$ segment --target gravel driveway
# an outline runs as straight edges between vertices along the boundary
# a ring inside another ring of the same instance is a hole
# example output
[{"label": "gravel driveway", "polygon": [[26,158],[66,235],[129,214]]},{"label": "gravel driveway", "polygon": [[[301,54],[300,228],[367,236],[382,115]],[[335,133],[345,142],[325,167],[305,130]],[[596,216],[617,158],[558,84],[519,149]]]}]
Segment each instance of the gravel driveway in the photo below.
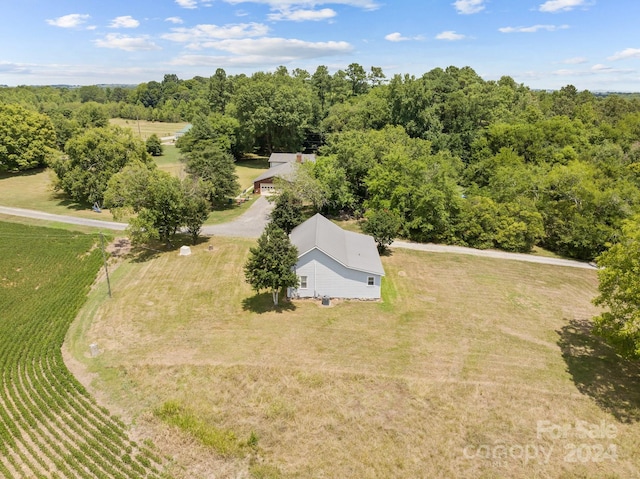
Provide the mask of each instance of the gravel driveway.
[{"label": "gravel driveway", "polygon": [[246,212],[236,219],[230,222],[217,225],[205,225],[202,229],[202,235],[209,236],[215,235],[254,238],[258,238],[262,233],[269,220],[269,214],[273,208],[273,204],[267,201],[266,197],[260,196],[250,207]]},{"label": "gravel driveway", "polygon": [[[401,241],[395,241],[390,248],[401,248],[432,252],[472,255],[552,265],[592,269],[597,269],[594,264],[567,259],[553,258],[491,250],[479,250],[471,248],[433,244],[424,244]],[[244,214],[232,221],[224,224],[203,226],[201,235],[208,236],[217,235],[235,237],[258,238],[262,232],[268,220],[268,216],[274,205],[268,202],[265,197],[260,196]],[[0,206],[0,213],[9,215],[26,217],[55,222],[89,226],[109,230],[122,231],[126,229],[127,224],[50,214],[32,210]]]}]

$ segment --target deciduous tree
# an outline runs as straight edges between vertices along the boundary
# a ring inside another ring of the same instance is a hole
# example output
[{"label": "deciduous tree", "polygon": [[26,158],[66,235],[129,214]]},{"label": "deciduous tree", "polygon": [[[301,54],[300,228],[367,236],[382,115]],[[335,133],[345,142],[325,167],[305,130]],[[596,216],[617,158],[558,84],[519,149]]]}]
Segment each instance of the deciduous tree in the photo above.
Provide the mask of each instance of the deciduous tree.
[{"label": "deciduous tree", "polygon": [[401,218],[395,211],[385,209],[379,210],[372,210],[366,213],[366,220],[362,225],[363,232],[373,237],[376,242],[379,253],[383,253],[390,244],[392,244],[397,235],[401,225]]},{"label": "deciduous tree", "polygon": [[17,105],[0,105],[0,171],[21,171],[43,166],[55,156],[56,136],[51,120],[47,116]]},{"label": "deciduous tree", "polygon": [[154,133],[147,139],[145,143],[147,151],[150,155],[155,156],[162,156],[163,152],[163,148],[160,140],[158,136]]},{"label": "deciduous tree", "polygon": [[245,278],[255,291],[267,290],[271,292],[274,304],[278,306],[279,293],[283,288],[294,287],[298,285],[298,278],[293,269],[297,261],[297,248],[291,243],[287,234],[273,223],[269,223],[258,240],[257,246],[251,248],[248,260],[244,267]]},{"label": "deciduous tree", "polygon": [[596,305],[605,307],[606,311],[595,318],[594,332],[608,341],[623,355],[627,357],[640,358],[640,282],[637,275],[640,270],[640,218],[636,217],[624,223],[619,241],[604,252],[597,258],[600,295],[593,300]]},{"label": "deciduous tree", "polygon": [[52,167],[58,177],[54,188],[63,191],[77,202],[95,203],[102,204],[104,194],[111,177],[123,169],[126,165],[138,162],[149,165],[153,163],[142,140],[135,138],[131,130],[118,127],[112,126],[105,128],[92,128],[68,141],[65,148],[66,155],[52,162]]}]

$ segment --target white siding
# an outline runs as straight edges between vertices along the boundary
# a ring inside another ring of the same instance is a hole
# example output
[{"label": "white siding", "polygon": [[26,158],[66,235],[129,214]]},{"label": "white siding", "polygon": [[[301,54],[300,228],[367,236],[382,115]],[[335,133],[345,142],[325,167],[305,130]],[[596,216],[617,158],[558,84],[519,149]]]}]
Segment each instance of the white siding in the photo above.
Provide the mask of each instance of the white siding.
[{"label": "white siding", "polygon": [[[289,291],[291,296],[306,297],[317,297],[328,296],[332,298],[380,299],[380,286],[381,276],[349,269],[344,266],[317,249],[313,249],[299,258],[296,267],[296,275],[301,276],[307,276],[307,288]],[[374,286],[368,286],[368,277],[374,277]]]}]

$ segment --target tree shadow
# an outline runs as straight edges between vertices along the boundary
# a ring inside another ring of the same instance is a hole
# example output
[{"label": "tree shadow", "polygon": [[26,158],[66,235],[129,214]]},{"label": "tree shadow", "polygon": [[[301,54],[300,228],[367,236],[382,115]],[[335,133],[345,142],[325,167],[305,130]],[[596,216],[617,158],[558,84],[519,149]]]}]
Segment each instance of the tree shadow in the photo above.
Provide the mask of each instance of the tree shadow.
[{"label": "tree shadow", "polygon": [[84,202],[78,202],[70,198],[63,192],[58,191],[51,193],[51,198],[56,201],[58,206],[61,206],[71,210],[81,211],[88,210],[92,210],[92,206],[88,203]]},{"label": "tree shadow", "polygon": [[253,169],[265,169],[269,168],[269,164],[268,159],[264,158],[258,158],[254,159],[245,159],[237,160],[236,163],[237,166],[240,166]]},{"label": "tree shadow", "polygon": [[132,263],[144,263],[153,259],[157,257],[166,251],[161,250],[153,247],[142,245],[132,246],[128,256]]},{"label": "tree shadow", "polygon": [[610,413],[621,423],[634,423],[640,421],[640,363],[621,358],[613,348],[592,333],[593,323],[589,320],[579,320],[573,319],[558,332],[560,338],[558,342],[569,373],[579,391],[592,397],[600,408]]},{"label": "tree shadow", "polygon": [[281,295],[278,306],[274,306],[271,293],[260,293],[242,300],[242,306],[244,311],[250,311],[259,314],[270,312],[282,313],[286,311],[293,311],[297,308],[294,303],[285,298],[282,298],[282,293]]},{"label": "tree shadow", "polygon": [[0,180],[3,179],[18,177],[22,177],[33,176],[37,175],[41,173],[47,169],[46,167],[39,167],[21,171],[0,171]]},{"label": "tree shadow", "polygon": [[[192,237],[186,234],[176,234],[174,238],[171,240],[171,244],[155,241],[148,244],[132,246],[128,256],[133,263],[143,263],[151,260],[162,254],[169,252],[177,252],[183,246],[194,246],[192,239]],[[209,241],[209,238],[200,236],[197,240],[196,245],[200,245]]]}]

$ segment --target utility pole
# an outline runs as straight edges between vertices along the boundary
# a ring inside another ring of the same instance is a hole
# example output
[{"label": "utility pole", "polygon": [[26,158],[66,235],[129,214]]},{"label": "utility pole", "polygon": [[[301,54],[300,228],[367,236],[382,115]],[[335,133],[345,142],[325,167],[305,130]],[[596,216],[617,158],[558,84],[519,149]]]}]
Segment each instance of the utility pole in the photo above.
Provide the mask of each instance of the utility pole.
[{"label": "utility pole", "polygon": [[108,292],[110,299],[112,296],[109,275],[106,258],[104,241],[104,237],[102,233],[100,231],[101,247],[102,254],[104,266],[108,288]]}]

